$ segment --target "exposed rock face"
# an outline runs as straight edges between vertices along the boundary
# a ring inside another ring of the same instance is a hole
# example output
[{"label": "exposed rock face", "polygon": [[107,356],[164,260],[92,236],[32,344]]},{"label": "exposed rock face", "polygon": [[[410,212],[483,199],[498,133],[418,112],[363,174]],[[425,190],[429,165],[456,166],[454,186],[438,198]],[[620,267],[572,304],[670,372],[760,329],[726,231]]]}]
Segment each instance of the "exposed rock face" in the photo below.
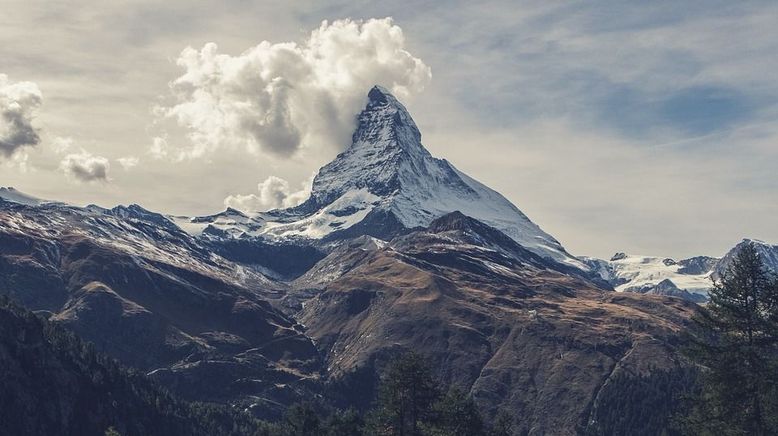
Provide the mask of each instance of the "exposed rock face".
[{"label": "exposed rock face", "polygon": [[655,286],[646,289],[646,293],[649,293],[657,295],[663,295],[677,297],[690,301],[702,303],[708,299],[704,295],[691,293],[685,290],[679,288],[669,279],[664,279]]},{"label": "exposed rock face", "polygon": [[698,275],[705,274],[711,271],[720,260],[717,258],[706,256],[697,256],[687,259],[682,260],[678,263],[682,266],[678,271],[679,274],[694,275]]}]

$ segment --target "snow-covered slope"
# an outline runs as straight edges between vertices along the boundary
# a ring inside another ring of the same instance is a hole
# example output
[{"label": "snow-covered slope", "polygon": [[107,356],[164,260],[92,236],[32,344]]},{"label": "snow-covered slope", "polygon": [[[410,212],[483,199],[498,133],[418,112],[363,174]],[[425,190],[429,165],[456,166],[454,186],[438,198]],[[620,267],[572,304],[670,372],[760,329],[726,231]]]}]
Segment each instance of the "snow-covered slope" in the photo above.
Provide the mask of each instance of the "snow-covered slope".
[{"label": "snow-covered slope", "polygon": [[15,200],[0,201],[0,234],[41,237],[51,239],[70,237],[84,238],[114,250],[134,257],[194,271],[205,276],[215,277],[226,282],[235,282],[251,289],[261,289],[279,286],[260,272],[235,264],[214,253],[203,241],[188,234],[163,215],[149,211],[137,205],[121,206],[107,209],[92,205],[80,207],[58,202],[41,201],[14,189]]},{"label": "snow-covered slope", "polygon": [[[604,260],[592,258],[582,258],[599,276],[611,284],[619,292],[653,293],[666,295],[687,296],[679,291],[683,291],[701,296],[690,298],[696,300],[705,298],[708,290],[712,285],[711,275],[718,259],[707,257],[698,257],[676,261],[670,258],[652,256],[630,255],[623,253],[618,253],[609,260]],[[678,289],[678,293],[673,293],[673,285]]]},{"label": "snow-covered slope", "polygon": [[21,204],[28,205],[37,205],[47,202],[40,199],[24,193],[19,191],[12,187],[0,187],[0,200],[8,201]]},{"label": "snow-covered slope", "polygon": [[598,275],[613,286],[618,291],[622,291],[681,296],[688,299],[689,295],[682,293],[687,291],[695,301],[707,297],[707,292],[728,268],[739,251],[747,244],[751,244],[755,247],[767,270],[778,273],[778,245],[772,245],[766,242],[754,239],[744,239],[720,258],[700,256],[678,261],[664,257],[633,255],[618,253],[608,260],[585,257],[579,258],[584,262]]},{"label": "snow-covered slope", "polygon": [[559,242],[536,225],[505,197],[461,172],[445,160],[435,158],[423,147],[419,130],[404,106],[383,88],[375,87],[369,91],[367,107],[359,114],[351,146],[322,168],[314,179],[310,199],[295,208],[250,214],[241,220],[227,219],[221,214],[208,218],[176,219],[177,224],[188,231],[204,232],[208,224],[226,235],[288,239],[300,238],[323,239],[361,224],[360,233],[376,235],[369,228],[375,220],[383,226],[399,225],[407,229],[429,225],[433,220],[450,212],[459,211],[500,230],[529,250],[544,257],[583,269],[589,269],[584,263],[567,253]]}]

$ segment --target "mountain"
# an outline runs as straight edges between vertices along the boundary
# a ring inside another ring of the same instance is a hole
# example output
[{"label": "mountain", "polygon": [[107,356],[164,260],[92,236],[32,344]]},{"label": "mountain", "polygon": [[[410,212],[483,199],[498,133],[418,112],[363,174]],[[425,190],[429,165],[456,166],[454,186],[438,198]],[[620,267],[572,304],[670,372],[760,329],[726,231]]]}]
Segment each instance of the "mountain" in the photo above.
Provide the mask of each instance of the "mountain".
[{"label": "mountain", "polygon": [[301,238],[317,240],[340,239],[366,235],[385,239],[411,229],[429,225],[434,219],[450,212],[459,211],[498,229],[532,252],[562,263],[585,269],[586,265],[565,251],[559,242],[541,229],[503,196],[461,172],[448,162],[431,156],[421,143],[421,134],[406,108],[382,87],[375,87],[369,91],[366,108],[357,116],[357,126],[350,146],[334,160],[320,169],[313,182],[310,198],[301,205],[294,208],[240,216],[230,211],[210,217],[177,220],[180,226],[194,232],[204,232],[207,228],[219,229],[224,236],[239,237],[264,236],[273,240]]},{"label": "mountain", "polygon": [[631,255],[621,252],[616,254],[608,260],[584,257],[580,259],[588,264],[595,273],[613,286],[617,292],[631,292],[674,296],[697,302],[705,301],[708,289],[713,285],[711,276],[714,268],[719,259],[706,257],[698,257],[677,261],[666,257]]},{"label": "mountain", "polygon": [[713,277],[717,279],[721,277],[721,275],[726,273],[733,260],[744,246],[750,244],[755,248],[766,268],[778,274],[778,245],[773,245],[763,241],[754,239],[744,239],[724,255],[720,261],[713,268]]},{"label": "mountain", "polygon": [[251,407],[260,403],[262,413],[278,416],[288,404],[306,395],[308,387],[320,377],[319,352],[297,322],[270,303],[286,286],[255,270],[229,261],[214,253],[202,242],[188,235],[163,216],[146,210],[137,205],[107,209],[91,206],[81,208],[58,203],[26,204],[6,201],[0,203],[0,292],[27,308],[46,315],[51,321],[68,328],[94,344],[97,349],[157,379],[186,399],[225,402]]},{"label": "mountain", "polygon": [[38,205],[43,203],[47,201],[26,194],[21,192],[12,187],[0,187],[0,201],[14,202],[15,203],[30,205]]},{"label": "mountain", "polygon": [[[349,387],[350,399],[345,405],[359,407],[369,404],[375,383],[371,376],[392,356],[407,350],[419,350],[431,360],[445,384],[454,385],[471,394],[490,418],[503,409],[518,419],[516,433],[572,435],[607,413],[598,404],[613,401],[612,395],[624,394],[619,390],[600,391],[615,380],[633,380],[661,371],[675,371],[679,366],[676,335],[683,330],[695,305],[680,299],[609,291],[579,275],[557,269],[558,264],[530,252],[498,230],[457,212],[435,219],[428,227],[398,236],[385,243],[364,242],[336,255],[344,264],[339,269],[336,258],[325,258],[328,281],[316,296],[306,301],[298,317],[322,351],[329,378],[336,384]],[[649,387],[634,390],[637,396],[652,395]],[[660,434],[657,428],[644,427],[645,434]]]},{"label": "mountain", "polygon": [[[421,134],[405,108],[383,88],[371,89],[348,148],[317,173],[309,200],[294,208],[248,213],[230,209],[213,215],[195,218],[166,215],[135,205],[102,208],[32,200],[17,191],[4,191],[0,207],[0,292],[95,345],[96,349],[147,375],[183,399],[228,404],[260,417],[277,418],[292,403],[306,399],[363,410],[373,401],[378,378],[389,359],[412,349],[431,361],[441,381],[469,393],[486,416],[495,417],[502,409],[517,417],[517,433],[573,435],[585,430],[613,428],[620,418],[647,423],[631,434],[660,434],[667,426],[671,400],[646,412],[639,403],[620,405],[618,417],[609,410],[627,388],[638,398],[655,398],[655,374],[676,374],[683,365],[678,355],[679,337],[696,305],[665,294],[679,293],[667,282],[653,295],[614,292],[602,262],[575,258],[502,196],[460,172],[449,163],[431,156],[421,143]],[[707,264],[701,258],[676,267],[675,275],[698,274]],[[676,386],[676,376],[661,376],[661,386]]]},{"label": "mountain", "polygon": [[677,261],[666,257],[632,255],[621,252],[606,260],[588,257],[579,258],[590,267],[593,272],[620,292],[632,292],[674,296],[697,302],[707,301],[707,292],[713,285],[727,270],[739,251],[748,243],[754,246],[768,270],[778,273],[778,246],[754,239],[744,239],[720,258],[705,256],[699,256]]}]

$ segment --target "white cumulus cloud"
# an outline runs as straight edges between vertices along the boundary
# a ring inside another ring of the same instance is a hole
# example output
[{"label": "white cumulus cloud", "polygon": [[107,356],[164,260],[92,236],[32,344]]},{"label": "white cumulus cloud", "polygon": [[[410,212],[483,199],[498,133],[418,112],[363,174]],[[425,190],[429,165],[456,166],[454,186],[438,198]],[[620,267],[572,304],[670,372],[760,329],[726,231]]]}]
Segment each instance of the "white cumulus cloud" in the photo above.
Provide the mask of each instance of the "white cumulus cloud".
[{"label": "white cumulus cloud", "polygon": [[110,162],[105,158],[100,156],[96,156],[82,149],[79,153],[74,153],[66,155],[60,163],[60,169],[68,176],[80,182],[105,182],[109,181]]},{"label": "white cumulus cloud", "polygon": [[6,74],[0,74],[0,156],[8,158],[23,147],[36,145],[41,141],[37,130],[32,123],[37,111],[42,103],[42,93],[36,84],[31,82],[10,82]]},{"label": "white cumulus cloud", "polygon": [[252,212],[263,211],[278,208],[284,208],[297,206],[306,200],[310,194],[312,183],[312,177],[302,183],[302,188],[296,191],[292,191],[289,182],[281,178],[274,176],[270,176],[258,185],[258,193],[243,195],[240,194],[228,196],[224,201],[225,206],[246,212]]},{"label": "white cumulus cloud", "polygon": [[[176,103],[156,109],[162,117],[172,119],[188,130],[190,144],[176,149],[169,157],[180,159],[201,157],[226,147],[241,147],[252,153],[264,153],[278,157],[289,157],[305,147],[320,146],[346,146],[354,124],[354,117],[365,103],[367,91],[375,84],[383,85],[402,98],[422,90],[431,78],[430,68],[406,50],[403,32],[390,18],[361,21],[348,20],[325,21],[303,42],[272,43],[265,41],[236,56],[219,53],[216,43],[208,43],[199,50],[190,47],[183,50],[176,63],[186,71],[171,83]],[[155,141],[153,154],[160,156],[164,149]]]}]

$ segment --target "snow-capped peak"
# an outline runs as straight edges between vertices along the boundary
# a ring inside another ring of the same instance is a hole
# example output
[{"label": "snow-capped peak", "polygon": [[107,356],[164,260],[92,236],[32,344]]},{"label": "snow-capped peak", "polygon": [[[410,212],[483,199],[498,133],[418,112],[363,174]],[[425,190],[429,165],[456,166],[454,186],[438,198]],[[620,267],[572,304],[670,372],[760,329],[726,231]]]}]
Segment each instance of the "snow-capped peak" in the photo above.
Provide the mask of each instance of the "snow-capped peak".
[{"label": "snow-capped peak", "polygon": [[405,107],[384,88],[375,85],[369,92],[366,107],[356,118],[356,126],[350,146],[332,161],[320,169],[313,182],[311,196],[302,204],[294,208],[257,214],[250,218],[261,221],[260,226],[231,230],[222,225],[220,229],[231,235],[288,239],[293,238],[321,239],[340,234],[350,237],[366,234],[382,237],[391,236],[399,228],[425,227],[438,217],[457,211],[498,229],[529,250],[542,256],[586,270],[588,266],[566,252],[561,244],[531,221],[503,196],[461,172],[445,160],[434,158],[421,143],[421,133]]},{"label": "snow-capped peak", "polygon": [[430,153],[421,145],[421,133],[405,107],[384,88],[375,85],[368,94],[368,102],[365,108],[357,117],[357,125],[352,137],[352,144],[334,160],[320,169],[313,182],[311,198],[304,205],[304,209],[317,209],[327,205],[350,190],[368,189],[371,193],[380,196],[387,196],[400,189],[399,171],[405,162],[417,166],[425,159],[431,158]]},{"label": "snow-capped peak", "polygon": [[357,119],[357,127],[353,135],[351,148],[378,146],[392,146],[399,147],[410,153],[416,153],[429,155],[428,151],[421,145],[421,133],[405,107],[383,87],[375,86],[368,92],[368,102],[366,107],[359,115]]}]

